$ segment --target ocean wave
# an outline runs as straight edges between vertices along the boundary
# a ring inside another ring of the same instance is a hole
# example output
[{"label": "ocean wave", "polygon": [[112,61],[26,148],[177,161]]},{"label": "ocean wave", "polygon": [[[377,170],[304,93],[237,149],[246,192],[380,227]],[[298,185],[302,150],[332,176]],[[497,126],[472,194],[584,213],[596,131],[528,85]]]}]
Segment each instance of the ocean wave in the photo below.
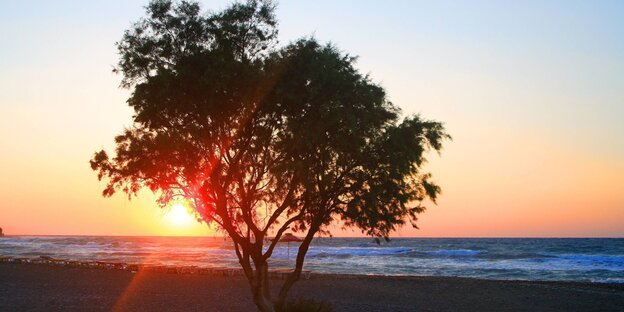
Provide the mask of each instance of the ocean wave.
[{"label": "ocean wave", "polygon": [[620,265],[624,268],[624,255],[617,255],[595,254],[564,254],[542,253],[538,254],[556,258],[560,260],[565,260],[573,262],[584,263],[609,264]]},{"label": "ocean wave", "polygon": [[609,283],[620,284],[624,284],[624,278],[607,278],[603,279],[591,279],[591,282],[598,283]]},{"label": "ocean wave", "polygon": [[462,249],[458,249],[456,250],[441,250],[419,251],[421,250],[415,252],[417,253],[429,255],[454,256],[472,256],[479,255],[485,252],[481,251],[475,250]]},{"label": "ocean wave", "polygon": [[[555,280],[591,281],[605,283],[624,283],[624,239],[416,239],[402,238],[383,243],[379,246],[370,242],[368,238],[356,239],[328,238],[315,239],[306,257],[306,268],[318,272],[335,273],[443,276],[458,276],[499,279]],[[180,265],[220,265],[238,267],[238,261],[230,241],[210,238],[120,237],[77,236],[73,237],[6,237],[0,240],[0,255],[19,257],[36,257],[44,255],[59,259],[97,260]],[[273,267],[283,267],[292,265],[298,251],[298,244],[278,244],[270,260]]]},{"label": "ocean wave", "polygon": [[[340,258],[356,256],[362,257],[379,256],[394,255],[404,253],[408,253],[414,249],[407,247],[311,247],[308,251],[306,257],[313,258],[336,257]],[[273,253],[273,257],[282,258],[287,256],[288,252],[287,247],[277,247]],[[294,250],[290,252],[291,256],[296,255],[297,251],[295,247]]]}]

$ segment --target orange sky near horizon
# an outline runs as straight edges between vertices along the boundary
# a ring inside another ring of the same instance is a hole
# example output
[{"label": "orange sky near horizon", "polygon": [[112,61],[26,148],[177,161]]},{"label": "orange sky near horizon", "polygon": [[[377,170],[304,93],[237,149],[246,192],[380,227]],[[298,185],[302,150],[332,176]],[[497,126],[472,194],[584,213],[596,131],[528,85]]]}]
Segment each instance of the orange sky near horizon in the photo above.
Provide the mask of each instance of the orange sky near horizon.
[{"label": "orange sky near horizon", "polygon": [[[444,122],[454,141],[447,142],[441,155],[432,154],[426,168],[444,190],[437,205],[430,205],[419,221],[420,230],[405,227],[393,234],[399,237],[624,237],[624,20],[624,4],[568,3],[564,2],[512,4],[481,2],[472,3],[399,1],[392,6],[379,7],[373,3],[318,1],[314,5],[282,0],[277,10],[282,43],[313,33],[320,41],[332,41],[343,50],[360,56],[358,67],[386,88],[391,100],[407,114],[418,114]],[[110,72],[117,59],[114,44],[131,22],[142,16],[144,1],[116,1],[78,5],[70,1],[51,4],[43,1],[34,4],[10,3],[0,14],[0,153],[0,225],[7,235],[214,235],[216,231],[196,222],[176,224],[154,203],[154,196],[145,191],[130,201],[121,193],[110,198],[100,196],[105,183],[98,181],[88,162],[97,149],[113,150],[113,137],[131,122],[132,112],[125,103],[130,91],[118,88],[120,77]],[[335,236],[361,236],[360,231],[329,227]],[[219,9],[228,1],[202,1],[204,8]],[[339,14],[356,7],[358,16]],[[369,23],[371,17],[383,19],[387,23]]]}]

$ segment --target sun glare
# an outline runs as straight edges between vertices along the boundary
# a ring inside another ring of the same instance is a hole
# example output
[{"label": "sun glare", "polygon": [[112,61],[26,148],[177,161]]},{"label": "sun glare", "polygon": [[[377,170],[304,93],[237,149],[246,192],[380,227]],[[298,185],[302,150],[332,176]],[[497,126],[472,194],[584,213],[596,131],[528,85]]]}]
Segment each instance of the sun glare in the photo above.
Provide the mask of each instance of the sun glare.
[{"label": "sun glare", "polygon": [[188,208],[184,204],[180,203],[175,203],[169,210],[166,214],[165,218],[170,224],[178,226],[190,225],[194,220],[190,213]]}]

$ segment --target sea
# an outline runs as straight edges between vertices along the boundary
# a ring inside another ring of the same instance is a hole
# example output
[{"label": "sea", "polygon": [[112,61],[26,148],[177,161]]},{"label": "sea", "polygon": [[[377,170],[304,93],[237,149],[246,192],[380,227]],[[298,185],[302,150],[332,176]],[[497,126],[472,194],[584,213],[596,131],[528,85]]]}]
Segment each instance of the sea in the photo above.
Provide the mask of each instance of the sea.
[{"label": "sea", "polygon": [[[486,279],[516,280],[577,281],[607,283],[624,283],[624,238],[397,238],[378,244],[369,238],[334,238],[324,237],[314,239],[307,254],[304,267],[314,272],[325,273],[375,275],[468,277]],[[58,259],[86,261],[105,261],[162,265],[192,265],[201,267],[222,266],[235,268],[239,266],[231,241],[220,237],[125,237],[103,236],[10,236],[0,238],[0,256],[31,257],[47,256]],[[294,265],[298,243],[279,243],[270,261],[271,267],[288,267]]]}]

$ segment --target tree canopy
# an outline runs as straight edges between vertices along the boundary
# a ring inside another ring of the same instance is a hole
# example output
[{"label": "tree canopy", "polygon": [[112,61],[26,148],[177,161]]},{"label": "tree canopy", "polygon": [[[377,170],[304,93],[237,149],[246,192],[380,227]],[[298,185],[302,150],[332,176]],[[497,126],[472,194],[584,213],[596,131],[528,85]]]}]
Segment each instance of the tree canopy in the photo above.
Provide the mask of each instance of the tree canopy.
[{"label": "tree canopy", "polygon": [[[357,70],[354,58],[330,44],[323,44],[312,38],[304,38],[284,46],[278,46],[274,4],[268,1],[250,1],[234,4],[221,12],[204,14],[196,2],[157,0],[146,6],[147,16],[127,30],[118,44],[120,59],[115,71],[123,75],[122,86],[133,91],[127,103],[134,109],[133,124],[115,138],[116,149],[112,158],[104,151],[96,152],[90,163],[100,178],[109,181],[103,193],[107,197],[120,190],[132,196],[145,187],[159,195],[159,204],[164,207],[177,198],[187,199],[200,220],[216,225],[232,238],[239,261],[250,283],[254,302],[263,311],[273,311],[268,283],[268,260],[281,236],[290,229],[305,234],[299,249],[295,269],[286,281],[276,303],[282,304],[290,287],[299,277],[307,250],[315,234],[326,232],[333,221],[345,227],[357,227],[370,236],[388,238],[392,231],[409,221],[415,227],[418,213],[424,212],[423,200],[435,201],[441,190],[421,168],[429,151],[440,151],[444,140],[450,138],[441,123],[416,116],[401,117],[399,108],[389,101],[383,88]],[[269,235],[276,237],[270,244],[264,241]]]}]

